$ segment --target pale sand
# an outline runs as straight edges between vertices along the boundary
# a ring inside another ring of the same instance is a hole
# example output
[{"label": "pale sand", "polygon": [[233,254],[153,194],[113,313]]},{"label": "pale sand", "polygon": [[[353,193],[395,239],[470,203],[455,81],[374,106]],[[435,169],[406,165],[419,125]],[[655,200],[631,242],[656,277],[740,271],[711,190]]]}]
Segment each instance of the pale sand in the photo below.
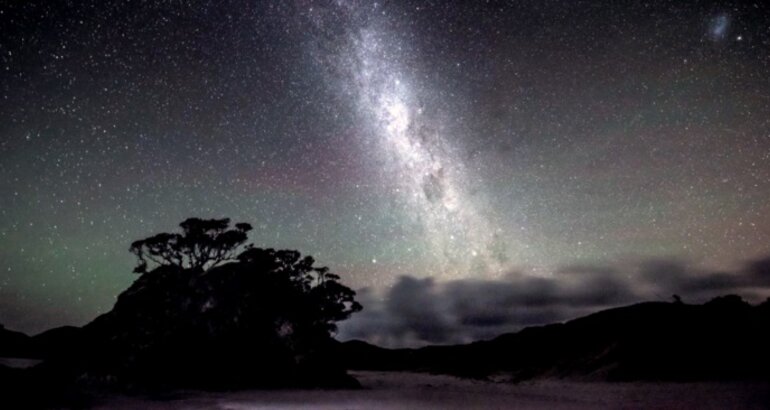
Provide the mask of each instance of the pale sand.
[{"label": "pale sand", "polygon": [[558,381],[538,381],[516,384],[487,382],[459,379],[451,376],[416,373],[381,372],[353,372],[364,386],[364,390],[303,390],[247,391],[222,393],[184,392],[163,400],[144,398],[115,398],[105,402],[96,408],[113,409],[209,409],[232,410],[271,409],[508,409],[595,409],[599,408],[648,409],[770,409],[770,384],[734,382],[728,383],[617,383]]}]

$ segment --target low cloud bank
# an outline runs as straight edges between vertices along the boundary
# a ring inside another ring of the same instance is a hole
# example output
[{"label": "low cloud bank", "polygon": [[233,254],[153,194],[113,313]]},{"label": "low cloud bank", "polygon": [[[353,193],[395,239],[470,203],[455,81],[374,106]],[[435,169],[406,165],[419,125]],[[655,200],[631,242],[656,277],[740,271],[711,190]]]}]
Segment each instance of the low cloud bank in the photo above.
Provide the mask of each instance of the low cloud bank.
[{"label": "low cloud bank", "polygon": [[450,344],[490,338],[528,326],[562,321],[588,314],[602,309],[650,300],[672,300],[673,294],[680,295],[686,303],[700,303],[719,295],[735,293],[756,304],[770,295],[770,257],[751,262],[735,272],[713,272],[703,271],[676,260],[653,260],[630,266],[569,266],[558,270],[550,277],[537,277],[514,272],[499,280],[483,280],[467,279],[439,282],[430,278],[403,276],[384,295],[367,288],[359,290],[358,300],[363,304],[364,310],[340,325],[339,340],[361,339],[386,347],[410,347],[431,344]]}]

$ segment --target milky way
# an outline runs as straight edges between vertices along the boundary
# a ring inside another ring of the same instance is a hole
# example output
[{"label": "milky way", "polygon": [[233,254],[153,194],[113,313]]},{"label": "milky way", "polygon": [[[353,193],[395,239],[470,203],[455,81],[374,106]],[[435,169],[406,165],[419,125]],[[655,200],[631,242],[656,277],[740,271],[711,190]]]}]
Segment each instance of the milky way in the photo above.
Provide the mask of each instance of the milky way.
[{"label": "milky way", "polygon": [[[768,6],[762,2],[638,2],[547,0],[506,2],[181,0],[131,2],[107,0],[56,2],[31,0],[0,5],[0,324],[33,332],[56,324],[82,324],[111,307],[117,295],[134,281],[131,241],[173,229],[186,217],[226,217],[254,224],[251,240],[258,246],[295,249],[315,257],[368,299],[382,296],[406,275],[430,282],[417,282],[429,293],[442,294],[441,282],[464,280],[501,280],[516,288],[534,278],[559,279],[559,273],[598,269],[611,279],[635,277],[643,266],[686,266],[685,272],[743,272],[742,267],[770,253],[770,38]],[[569,279],[565,295],[586,283]]]},{"label": "milky way", "polygon": [[[367,23],[351,29],[347,38],[335,39],[344,45],[335,63],[343,67],[335,70],[344,74],[337,80],[345,84],[354,84],[352,92],[360,112],[359,120],[365,123],[362,138],[367,138],[363,147],[375,149],[378,166],[381,170],[378,183],[388,187],[393,203],[407,218],[403,224],[417,223],[422,250],[430,256],[433,266],[427,274],[445,277],[473,274],[477,275],[498,274],[502,271],[501,261],[507,257],[494,247],[499,229],[495,229],[479,212],[477,200],[469,195],[469,181],[472,177],[454,143],[457,138],[441,128],[441,124],[428,113],[436,112],[425,106],[433,103],[431,96],[422,95],[416,90],[425,89],[415,85],[419,80],[409,68],[401,63],[404,58],[400,51],[404,48],[395,34],[386,32],[376,18],[363,18]],[[375,5],[367,11],[376,15],[379,11]]]}]

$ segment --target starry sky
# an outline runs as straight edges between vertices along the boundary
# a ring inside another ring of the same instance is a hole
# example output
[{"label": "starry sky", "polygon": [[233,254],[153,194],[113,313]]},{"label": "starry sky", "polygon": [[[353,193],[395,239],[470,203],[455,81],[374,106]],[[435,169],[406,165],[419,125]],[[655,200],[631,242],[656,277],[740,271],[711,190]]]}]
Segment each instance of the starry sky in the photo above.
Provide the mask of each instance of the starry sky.
[{"label": "starry sky", "polygon": [[[80,1],[4,1],[0,14],[0,324],[33,333],[62,324],[83,324],[111,307],[117,295],[133,281],[131,241],[174,229],[185,217],[226,217],[253,224],[252,241],[258,246],[297,249],[316,258],[360,292],[366,310],[342,333],[391,345],[455,341],[488,336],[498,330],[570,316],[589,309],[642,299],[737,290],[755,300],[770,295],[770,273],[762,263],[770,253],[770,7],[762,1],[680,1],[540,0],[465,2],[411,1],[84,0]],[[489,297],[500,309],[481,309],[471,301]],[[533,311],[530,298],[550,301],[547,311]],[[405,305],[432,302],[433,310],[409,311]],[[562,298],[588,302],[555,309]],[[465,324],[477,330],[458,332]]]}]

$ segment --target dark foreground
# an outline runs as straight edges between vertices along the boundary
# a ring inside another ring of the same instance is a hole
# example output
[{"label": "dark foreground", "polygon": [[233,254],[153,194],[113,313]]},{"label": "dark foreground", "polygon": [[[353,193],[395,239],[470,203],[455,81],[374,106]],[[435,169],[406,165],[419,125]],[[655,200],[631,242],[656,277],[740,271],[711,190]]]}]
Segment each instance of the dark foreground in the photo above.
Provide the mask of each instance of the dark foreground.
[{"label": "dark foreground", "polygon": [[770,383],[748,382],[653,383],[649,382],[618,383],[563,381],[547,380],[514,384],[503,382],[487,382],[459,379],[451,376],[396,372],[357,372],[353,374],[364,386],[364,390],[302,390],[246,391],[227,393],[185,392],[161,398],[121,398],[103,399],[96,408],[109,409],[219,409],[224,410],[269,409],[402,409],[411,408],[456,409],[480,408],[554,409],[641,408],[704,409],[765,409],[770,407]]}]

